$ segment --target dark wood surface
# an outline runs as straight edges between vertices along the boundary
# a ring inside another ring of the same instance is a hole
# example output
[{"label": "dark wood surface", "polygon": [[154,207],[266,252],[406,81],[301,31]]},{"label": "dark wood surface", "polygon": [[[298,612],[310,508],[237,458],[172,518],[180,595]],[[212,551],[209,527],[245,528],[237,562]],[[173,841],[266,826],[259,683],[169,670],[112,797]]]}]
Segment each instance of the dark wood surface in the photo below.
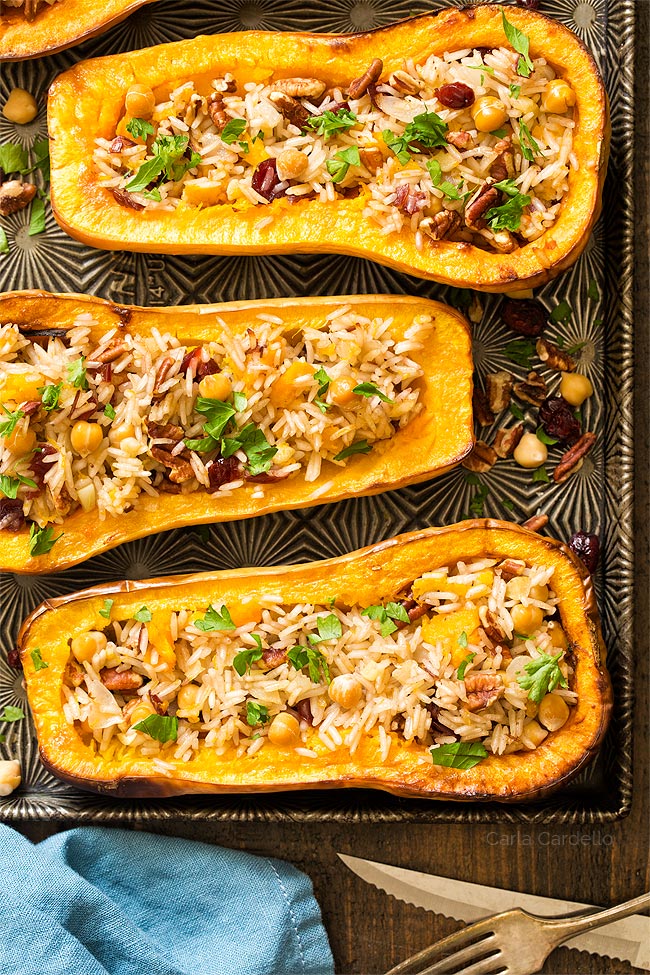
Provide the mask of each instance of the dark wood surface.
[{"label": "dark wood surface", "polygon": [[[639,222],[637,245],[636,324],[637,397],[636,446],[637,498],[637,558],[636,625],[635,791],[631,815],[622,821],[600,827],[525,827],[466,825],[419,826],[339,824],[304,825],[250,824],[208,824],[202,829],[175,823],[159,827],[158,831],[288,859],[311,876],[334,954],[337,973],[380,973],[458,927],[457,923],[393,899],[355,877],[337,860],[336,851],[469,881],[544,895],[605,905],[621,902],[650,889],[648,858],[649,815],[648,730],[650,659],[650,553],[649,538],[650,510],[647,472],[650,468],[650,418],[648,386],[650,355],[648,248],[648,38],[650,31],[650,2],[638,0],[637,109],[639,124],[636,143],[638,161],[634,192]],[[630,973],[630,965],[562,947],[554,952],[542,971],[550,973]],[[58,831],[55,825],[25,825],[22,831],[34,841]]]}]

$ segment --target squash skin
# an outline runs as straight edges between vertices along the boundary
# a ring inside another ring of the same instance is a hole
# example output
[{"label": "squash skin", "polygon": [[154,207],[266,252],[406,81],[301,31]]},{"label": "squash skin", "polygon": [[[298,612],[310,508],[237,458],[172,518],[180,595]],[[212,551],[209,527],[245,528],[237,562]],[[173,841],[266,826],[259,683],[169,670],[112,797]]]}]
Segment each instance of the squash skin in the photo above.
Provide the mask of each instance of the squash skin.
[{"label": "squash skin", "polygon": [[13,61],[30,59],[64,50],[102,33],[123,20],[132,13],[155,0],[63,0],[49,8],[42,9],[33,22],[29,23],[13,8],[4,8],[0,22],[0,61]]},{"label": "squash skin", "polygon": [[[612,695],[592,582],[583,565],[565,545],[512,524],[480,518],[452,526],[409,533],[335,559],[303,565],[239,570],[106,585],[45,601],[25,620],[18,638],[28,694],[44,763],[54,774],[82,788],[123,797],[168,796],[189,793],[252,792],[352,787],[376,788],[400,795],[422,798],[511,802],[538,800],[565,784],[592,758],[606,732],[612,705]],[[128,756],[116,763],[96,755],[66,721],[61,708],[61,688],[72,634],[98,626],[98,612],[107,596],[115,600],[112,611],[117,618],[132,615],[144,602],[151,610],[203,610],[208,602],[227,602],[245,593],[257,597],[273,592],[289,602],[325,602],[333,591],[342,602],[374,603],[388,597],[426,570],[455,559],[487,556],[524,558],[555,566],[554,588],[560,599],[560,616],[575,657],[575,672],[571,685],[579,694],[565,727],[550,735],[536,751],[489,757],[469,771],[427,765],[419,758],[419,749],[394,737],[389,761],[382,765],[377,740],[365,738],[353,759],[342,749],[332,752],[321,746],[318,759],[306,759],[267,743],[260,759],[219,758],[205,749],[190,764],[172,761],[176,768],[169,778],[157,773],[143,757]],[[29,653],[37,646],[49,668],[36,672]]]},{"label": "squash skin", "polygon": [[574,262],[585,247],[599,210],[608,152],[609,132],[607,99],[595,62],[576,36],[560,24],[530,10],[507,6],[507,19],[529,36],[532,55],[544,55],[572,85],[577,97],[578,122],[573,145],[581,167],[571,173],[569,193],[554,225],[539,239],[510,254],[490,253],[465,242],[427,241],[421,253],[410,230],[383,237],[362,214],[364,196],[325,203],[315,200],[289,206],[280,199],[264,209],[263,216],[274,215],[274,224],[256,230],[261,215],[257,206],[238,212],[228,205],[160,212],[137,213],[118,204],[108,189],[101,188],[91,163],[95,136],[112,137],[123,110],[125,90],[136,80],[155,89],[172,80],[231,71],[242,81],[271,76],[314,75],[329,83],[358,77],[375,56],[384,59],[384,74],[399,67],[405,55],[423,61],[428,54],[473,46],[494,46],[506,43],[499,5],[479,5],[463,9],[451,8],[372,32],[352,35],[323,35],[250,32],[196,38],[115,57],[85,61],[59,77],[51,86],[48,106],[52,165],[52,205],[58,223],[72,236],[94,247],[165,253],[234,254],[335,252],[364,257],[422,278],[483,291],[514,292],[542,285]]},{"label": "squash skin", "polygon": [[430,314],[436,323],[430,342],[415,358],[425,367],[421,383],[423,412],[388,441],[376,445],[369,454],[352,456],[342,469],[327,464],[318,479],[307,486],[301,476],[265,486],[265,499],[251,498],[256,484],[245,485],[226,498],[199,492],[186,495],[160,494],[156,499],[142,494],[136,510],[99,520],[95,512],[75,511],[55,533],[65,532],[47,555],[30,557],[28,528],[15,533],[0,529],[0,571],[39,573],[58,571],[122,543],[157,532],[188,525],[238,519],[403,487],[438,475],[455,466],[471,451],[474,440],[472,417],[472,351],[468,324],[458,311],[437,302],[405,296],[354,296],[241,301],[222,304],[143,309],[133,306],[118,308],[103,299],[80,295],[59,295],[33,291],[0,294],[0,323],[13,322],[36,330],[68,326],[79,313],[90,312],[99,321],[93,332],[98,336],[121,322],[142,333],[154,327],[176,334],[191,346],[214,336],[213,313],[220,316],[229,326],[243,331],[254,314],[274,311],[285,320],[286,328],[300,328],[346,303],[369,316],[394,317],[394,329],[406,327],[418,313]]}]

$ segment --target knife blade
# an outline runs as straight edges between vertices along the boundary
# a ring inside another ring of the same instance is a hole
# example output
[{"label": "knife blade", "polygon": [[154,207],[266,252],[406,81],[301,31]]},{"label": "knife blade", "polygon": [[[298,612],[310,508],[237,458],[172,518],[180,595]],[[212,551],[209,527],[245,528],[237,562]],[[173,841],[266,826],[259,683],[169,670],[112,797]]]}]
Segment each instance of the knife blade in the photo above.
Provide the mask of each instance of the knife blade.
[{"label": "knife blade", "polygon": [[[338,853],[339,857],[348,868],[362,879],[398,899],[436,913],[469,923],[492,914],[517,907],[541,916],[569,915],[577,912],[599,910],[597,906],[528,894],[466,882],[393,866]],[[650,917],[636,915],[613,922],[597,930],[584,933],[566,942],[566,946],[629,962],[636,967],[650,970]]]}]

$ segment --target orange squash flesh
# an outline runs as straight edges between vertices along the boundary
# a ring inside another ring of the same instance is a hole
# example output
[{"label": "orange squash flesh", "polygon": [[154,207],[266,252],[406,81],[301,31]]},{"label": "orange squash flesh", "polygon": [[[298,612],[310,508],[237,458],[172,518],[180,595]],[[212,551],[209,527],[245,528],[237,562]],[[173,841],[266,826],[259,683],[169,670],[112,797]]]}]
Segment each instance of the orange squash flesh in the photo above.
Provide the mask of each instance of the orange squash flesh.
[{"label": "orange squash flesh", "polygon": [[[70,235],[94,247],[180,254],[344,253],[364,257],[414,275],[457,286],[487,291],[518,291],[541,285],[578,259],[599,211],[607,158],[609,133],[607,100],[596,64],[579,39],[563,26],[535,12],[511,6],[504,8],[511,23],[529,37],[532,57],[544,56],[576,92],[574,150],[580,168],[569,175],[569,189],[555,224],[538,239],[507,255],[485,251],[468,243],[426,240],[421,252],[410,229],[384,236],[363,214],[364,196],[327,202],[308,200],[292,205],[281,199],[267,206],[239,210],[228,204],[197,208],[181,206],[173,211],[136,212],[118,204],[109,190],[102,187],[92,161],[95,137],[112,138],[123,115],[126,90],[137,81],[162,95],[186,79],[210,79],[231,71],[239,83],[295,76],[316,77],[330,85],[345,84],[362,74],[376,56],[384,60],[384,78],[409,58],[420,64],[430,55],[474,47],[497,47],[506,44],[500,6],[490,4],[440,11],[373,32],[350,35],[324,35],[250,32],[208,36],[78,64],[53,82],[48,103],[52,166],[52,206],[58,222]],[[261,217],[273,216],[272,224],[258,228]]]},{"label": "orange squash flesh", "polygon": [[64,50],[101,33],[120,22],[139,8],[156,0],[60,0],[60,2],[41,8],[33,22],[27,22],[19,8],[3,7],[0,17],[0,61],[25,60]]},{"label": "orange squash flesh", "polygon": [[[413,797],[511,802],[538,799],[567,782],[592,758],[607,728],[612,700],[592,583],[582,564],[564,545],[508,523],[483,519],[410,533],[332,560],[295,566],[240,570],[107,585],[45,601],[24,623],[18,639],[29,698],[43,760],[52,772],[80,787],[121,796],[165,796],[187,793],[218,793],[354,787],[375,788]],[[128,619],[144,604],[153,612],[204,611],[208,604],[236,603],[245,593],[255,600],[271,595],[290,605],[297,603],[326,604],[333,592],[341,605],[368,605],[387,601],[425,571],[461,559],[470,561],[481,557],[511,557],[554,567],[553,588],[559,599],[559,615],[572,652],[573,676],[569,685],[579,696],[564,727],[548,736],[536,750],[488,757],[468,771],[430,765],[425,750],[393,733],[389,759],[381,762],[378,735],[368,734],[353,757],[342,747],[332,752],[315,738],[307,743],[319,756],[311,759],[267,742],[259,755],[237,758],[233,751],[220,756],[203,745],[190,763],[169,759],[174,769],[165,776],[144,757],[122,748],[115,760],[99,755],[66,720],[62,710],[62,685],[72,636],[107,625],[98,614],[106,598],[113,599],[112,619]],[[31,654],[37,647],[48,669],[35,670]]]},{"label": "orange squash flesh", "polygon": [[80,313],[91,313],[96,321],[91,333],[94,340],[121,323],[134,332],[149,333],[152,328],[171,333],[190,346],[215,338],[220,317],[231,331],[243,333],[257,313],[277,314],[291,333],[320,322],[333,310],[347,304],[363,316],[393,318],[391,333],[401,335],[419,313],[432,316],[435,325],[424,349],[413,356],[423,366],[424,376],[418,381],[423,411],[391,438],[377,443],[369,454],[351,456],[343,467],[326,463],[316,481],[307,483],[300,474],[265,486],[263,499],[251,496],[259,485],[249,482],[226,497],[199,491],[183,495],[162,494],[154,498],[142,493],[134,509],[122,515],[99,519],[96,511],[75,510],[56,531],[64,533],[48,554],[30,557],[28,529],[16,533],[0,530],[0,571],[35,573],[57,571],[127,541],[158,532],[187,525],[239,519],[399,488],[431,478],[458,464],[472,450],[472,355],[468,324],[458,312],[437,302],[406,296],[356,296],[240,301],[217,305],[152,308],[118,308],[101,299],[78,295],[54,295],[41,292],[18,292],[0,295],[0,323],[14,323],[35,331],[68,327]]}]

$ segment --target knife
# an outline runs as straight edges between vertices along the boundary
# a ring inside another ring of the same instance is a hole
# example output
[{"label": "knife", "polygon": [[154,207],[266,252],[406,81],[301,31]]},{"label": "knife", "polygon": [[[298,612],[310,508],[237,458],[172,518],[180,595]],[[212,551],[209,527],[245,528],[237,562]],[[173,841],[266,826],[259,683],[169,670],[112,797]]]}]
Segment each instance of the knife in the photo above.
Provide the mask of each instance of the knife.
[{"label": "knife", "polygon": [[[418,907],[468,923],[490,915],[517,907],[541,916],[565,915],[600,909],[592,905],[538,896],[466,882],[375,862],[339,853],[339,857],[348,868],[362,879],[394,897]],[[629,962],[636,967],[650,970],[650,917],[635,915],[590,932],[584,933],[566,942],[566,946]]]}]

